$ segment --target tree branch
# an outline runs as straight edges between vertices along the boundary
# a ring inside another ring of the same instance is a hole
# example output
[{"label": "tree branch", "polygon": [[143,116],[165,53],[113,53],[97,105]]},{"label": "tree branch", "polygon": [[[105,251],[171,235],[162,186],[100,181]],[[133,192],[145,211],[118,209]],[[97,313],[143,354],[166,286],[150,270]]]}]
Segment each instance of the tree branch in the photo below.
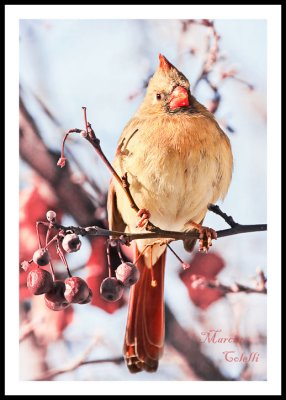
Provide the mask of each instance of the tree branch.
[{"label": "tree branch", "polygon": [[201,287],[203,288],[208,287],[206,288],[216,289],[220,291],[225,295],[235,293],[243,292],[248,294],[252,293],[263,294],[267,294],[267,289],[265,285],[267,280],[263,272],[261,270],[259,273],[259,279],[256,283],[256,287],[252,287],[246,286],[236,282],[232,285],[225,285],[220,282],[216,279],[209,279],[203,276],[195,275],[191,276],[192,282],[192,287],[195,288]]},{"label": "tree branch", "polygon": [[[129,184],[127,174],[126,172],[121,178],[107,158],[104,153],[102,149],[100,144],[100,140],[96,137],[95,133],[91,126],[90,122],[87,121],[86,107],[82,107],[84,114],[84,120],[86,131],[75,128],[68,130],[65,135],[62,143],[61,156],[57,164],[61,168],[65,166],[66,159],[64,155],[64,148],[65,142],[69,134],[74,133],[80,133],[92,146],[103,161],[111,173],[114,179],[117,181],[124,191],[127,197],[131,207],[134,211],[138,213],[140,209],[135,202],[133,197],[129,189]],[[158,229],[152,222],[148,220],[145,229],[149,231],[155,231]]]},{"label": "tree branch", "polygon": [[95,345],[99,342],[99,338],[95,337],[94,339],[84,352],[70,363],[64,367],[60,368],[53,369],[46,372],[42,375],[34,379],[36,381],[45,381],[50,380],[55,377],[61,374],[74,371],[76,369],[84,365],[96,364],[103,363],[110,363],[121,364],[125,359],[121,356],[111,358],[107,358],[99,360],[86,360],[86,359],[93,349]]},{"label": "tree branch", "polygon": [[48,182],[56,195],[65,211],[72,215],[79,224],[85,224],[95,223],[96,225],[103,226],[102,221],[94,217],[96,209],[91,201],[87,197],[81,186],[72,182],[70,169],[68,168],[60,174],[56,166],[56,162],[58,155],[48,150],[42,139],[37,126],[32,117],[27,110],[21,98],[20,99],[20,155],[38,174]]},{"label": "tree branch", "polygon": [[87,365],[96,364],[109,363],[113,363],[117,365],[118,365],[124,362],[124,360],[123,356],[117,356],[119,357],[101,359],[95,360],[86,360],[78,361],[71,365],[66,367],[61,368],[48,371],[41,376],[33,380],[38,381],[45,381],[50,380],[59,375],[64,373],[71,372],[82,366]]},{"label": "tree branch", "polygon": [[208,381],[224,381],[233,380],[223,375],[213,362],[207,356],[202,353],[200,344],[197,339],[191,336],[178,322],[168,305],[165,305],[166,327],[166,340],[181,354],[198,377]]},{"label": "tree branch", "polygon": [[[59,224],[53,223],[54,228],[63,230],[64,232],[68,231],[72,231],[79,235],[85,236],[88,235],[100,236],[117,238],[121,240],[124,244],[128,244],[130,242],[134,240],[155,238],[160,239],[170,239],[171,241],[178,240],[184,240],[192,238],[199,238],[199,233],[195,231],[182,232],[162,230],[158,229],[153,232],[131,233],[109,230],[101,228],[97,226],[79,227],[81,226],[64,226]],[[267,229],[267,224],[245,225],[237,224],[234,228],[226,229],[217,231],[217,238],[229,236],[244,233],[266,231]]]}]

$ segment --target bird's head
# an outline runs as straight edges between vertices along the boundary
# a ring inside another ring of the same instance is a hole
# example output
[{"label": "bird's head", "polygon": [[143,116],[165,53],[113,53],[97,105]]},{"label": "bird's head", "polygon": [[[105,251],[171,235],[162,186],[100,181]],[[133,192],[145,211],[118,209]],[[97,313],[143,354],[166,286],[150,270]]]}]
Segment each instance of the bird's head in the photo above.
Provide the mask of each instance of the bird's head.
[{"label": "bird's head", "polygon": [[148,108],[148,113],[155,113],[168,112],[173,113],[184,110],[189,109],[191,100],[190,85],[186,77],[162,55],[159,53],[159,65],[154,75],[150,80],[144,101],[141,108]]}]

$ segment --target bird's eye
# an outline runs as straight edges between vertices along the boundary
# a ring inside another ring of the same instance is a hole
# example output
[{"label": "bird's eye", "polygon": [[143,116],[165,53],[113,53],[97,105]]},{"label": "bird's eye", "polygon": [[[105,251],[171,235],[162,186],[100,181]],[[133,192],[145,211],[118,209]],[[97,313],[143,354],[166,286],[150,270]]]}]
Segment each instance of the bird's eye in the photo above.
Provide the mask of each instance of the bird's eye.
[{"label": "bird's eye", "polygon": [[157,93],[156,95],[156,99],[159,100],[161,100],[162,96],[160,93]]}]

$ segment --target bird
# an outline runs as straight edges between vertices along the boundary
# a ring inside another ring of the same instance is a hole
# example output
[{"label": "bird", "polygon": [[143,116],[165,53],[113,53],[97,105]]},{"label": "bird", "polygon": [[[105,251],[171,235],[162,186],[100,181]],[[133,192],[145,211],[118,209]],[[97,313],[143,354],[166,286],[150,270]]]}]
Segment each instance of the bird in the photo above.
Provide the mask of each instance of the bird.
[{"label": "bird", "polygon": [[[110,181],[107,204],[109,229],[124,232],[148,232],[147,227],[148,221],[160,229],[183,232],[196,231],[200,232],[199,241],[201,251],[207,251],[216,237],[215,231],[202,225],[209,205],[225,197],[231,181],[233,166],[233,158],[230,140],[220,127],[213,114],[204,106],[198,102],[191,92],[189,80],[164,56],[159,53],[159,66],[149,81],[145,96],[140,106],[125,127],[119,139],[114,160],[112,164],[118,176],[128,176],[129,190],[140,212],[135,213],[122,187],[114,177]],[[134,241],[134,261],[140,273],[139,281],[130,290],[127,322],[123,349],[125,361],[130,372],[135,373],[143,371],[156,372],[163,352],[165,335],[164,306],[164,277],[168,239],[146,238]],[[187,251],[193,251],[197,238],[192,238],[184,241],[184,246]]]}]

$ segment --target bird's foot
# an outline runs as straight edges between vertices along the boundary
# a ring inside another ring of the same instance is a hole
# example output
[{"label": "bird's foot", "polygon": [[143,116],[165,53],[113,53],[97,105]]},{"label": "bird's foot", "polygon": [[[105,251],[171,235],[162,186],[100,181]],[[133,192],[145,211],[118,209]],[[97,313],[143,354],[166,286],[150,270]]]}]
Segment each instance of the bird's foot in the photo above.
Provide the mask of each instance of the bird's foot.
[{"label": "bird's foot", "polygon": [[207,227],[201,225],[193,222],[190,223],[199,231],[199,251],[207,253],[209,249],[212,245],[212,241],[213,239],[217,239],[217,233],[214,229]]},{"label": "bird's foot", "polygon": [[143,208],[138,211],[137,215],[140,219],[137,224],[136,227],[140,227],[140,228],[144,227],[148,224],[151,214],[149,210],[145,208]]}]

